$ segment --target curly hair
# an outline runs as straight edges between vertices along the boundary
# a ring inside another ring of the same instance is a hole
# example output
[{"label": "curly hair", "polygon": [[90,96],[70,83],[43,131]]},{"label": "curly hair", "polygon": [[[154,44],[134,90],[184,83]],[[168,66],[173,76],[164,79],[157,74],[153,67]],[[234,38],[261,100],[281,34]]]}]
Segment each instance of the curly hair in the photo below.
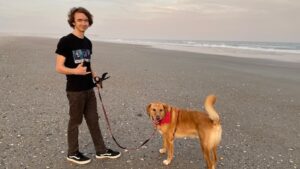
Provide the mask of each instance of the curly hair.
[{"label": "curly hair", "polygon": [[86,15],[88,19],[88,20],[90,27],[93,23],[93,15],[86,9],[82,7],[74,7],[72,8],[71,8],[68,14],[68,22],[71,27],[74,28],[74,27],[73,23],[75,22],[75,18],[74,17],[75,13],[82,13]]}]

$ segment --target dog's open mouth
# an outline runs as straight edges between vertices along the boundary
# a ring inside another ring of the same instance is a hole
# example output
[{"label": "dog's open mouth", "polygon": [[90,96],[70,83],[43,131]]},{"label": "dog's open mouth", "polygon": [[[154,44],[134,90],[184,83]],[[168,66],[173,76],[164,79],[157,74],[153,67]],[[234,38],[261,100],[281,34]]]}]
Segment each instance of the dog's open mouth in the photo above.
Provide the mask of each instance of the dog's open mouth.
[{"label": "dog's open mouth", "polygon": [[156,118],[152,117],[152,122],[156,125],[158,125],[160,123],[161,119]]}]

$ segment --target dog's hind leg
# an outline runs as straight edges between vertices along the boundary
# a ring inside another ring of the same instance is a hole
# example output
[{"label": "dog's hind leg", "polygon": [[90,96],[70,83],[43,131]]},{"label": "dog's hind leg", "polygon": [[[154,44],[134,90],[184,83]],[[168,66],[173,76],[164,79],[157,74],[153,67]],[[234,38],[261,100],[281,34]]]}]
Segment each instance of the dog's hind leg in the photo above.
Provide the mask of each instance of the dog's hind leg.
[{"label": "dog's hind leg", "polygon": [[211,159],[211,151],[206,143],[204,139],[201,139],[200,145],[202,150],[205,161],[206,161],[207,169],[214,169],[213,162]]},{"label": "dog's hind leg", "polygon": [[217,148],[216,144],[213,148],[213,168],[215,168],[215,166],[218,160],[217,157]]},{"label": "dog's hind leg", "polygon": [[204,147],[203,151],[204,150],[203,152],[204,156],[204,157],[206,161],[207,167],[209,169],[213,169],[213,166],[212,161],[210,156],[211,152],[207,147]]}]

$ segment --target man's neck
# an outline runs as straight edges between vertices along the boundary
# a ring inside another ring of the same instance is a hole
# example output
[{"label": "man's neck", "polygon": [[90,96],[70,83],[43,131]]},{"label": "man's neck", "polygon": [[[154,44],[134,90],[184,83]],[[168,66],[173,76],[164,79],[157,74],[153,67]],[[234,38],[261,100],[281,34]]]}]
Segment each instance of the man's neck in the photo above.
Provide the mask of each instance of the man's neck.
[{"label": "man's neck", "polygon": [[85,38],[84,37],[84,32],[81,32],[75,29],[74,30],[72,33],[73,34],[77,37],[81,39]]}]

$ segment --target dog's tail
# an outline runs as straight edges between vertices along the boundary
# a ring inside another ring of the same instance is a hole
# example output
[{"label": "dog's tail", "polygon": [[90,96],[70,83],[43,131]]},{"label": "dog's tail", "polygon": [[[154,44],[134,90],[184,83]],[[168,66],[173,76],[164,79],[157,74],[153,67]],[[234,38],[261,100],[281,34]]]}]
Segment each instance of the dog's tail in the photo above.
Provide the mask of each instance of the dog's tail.
[{"label": "dog's tail", "polygon": [[204,105],[205,109],[207,112],[210,119],[215,123],[219,123],[220,119],[218,114],[214,108],[214,105],[216,101],[216,96],[214,95],[208,95],[205,100],[205,104]]}]

